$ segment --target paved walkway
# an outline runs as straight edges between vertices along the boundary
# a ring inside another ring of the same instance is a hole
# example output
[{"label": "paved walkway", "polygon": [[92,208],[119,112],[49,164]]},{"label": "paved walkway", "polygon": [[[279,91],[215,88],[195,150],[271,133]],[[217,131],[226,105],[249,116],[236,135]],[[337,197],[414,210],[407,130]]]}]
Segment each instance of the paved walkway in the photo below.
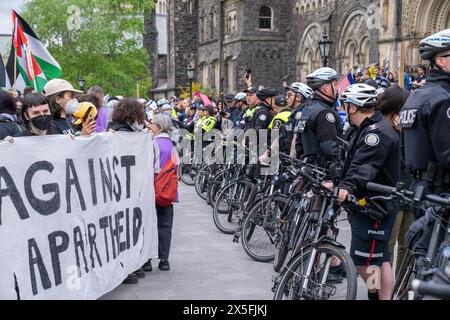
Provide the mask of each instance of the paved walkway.
[{"label": "paved walkway", "polygon": [[271,278],[274,273],[271,264],[260,263],[252,260],[245,254],[241,243],[237,244],[232,242],[232,236],[220,233],[214,225],[212,215],[212,209],[202,200],[197,195],[194,188],[181,184],[181,204],[177,205],[174,210],[175,214],[170,262],[171,270],[167,272],[162,272],[157,268],[158,260],[153,261],[154,270],[150,273],[136,285],[122,285],[110,293],[104,296],[103,299],[134,299],[217,300],[221,299],[252,300],[272,300],[273,294],[270,289],[272,285]]},{"label": "paved walkway", "polygon": [[[138,285],[121,285],[101,299],[136,300],[259,300],[270,300],[274,297],[271,288],[273,284],[271,280],[274,274],[272,263],[262,263],[254,261],[245,254],[241,243],[237,244],[232,242],[232,236],[221,234],[213,224],[212,209],[202,200],[197,195],[194,188],[180,184],[181,204],[176,205],[174,223],[172,245],[170,261],[172,271],[162,272],[157,268],[158,260],[153,261],[154,272],[146,273],[145,279],[140,279]],[[348,246],[350,235],[348,223],[344,222],[341,227],[340,240]],[[360,279],[358,294],[363,299],[367,292]]]}]

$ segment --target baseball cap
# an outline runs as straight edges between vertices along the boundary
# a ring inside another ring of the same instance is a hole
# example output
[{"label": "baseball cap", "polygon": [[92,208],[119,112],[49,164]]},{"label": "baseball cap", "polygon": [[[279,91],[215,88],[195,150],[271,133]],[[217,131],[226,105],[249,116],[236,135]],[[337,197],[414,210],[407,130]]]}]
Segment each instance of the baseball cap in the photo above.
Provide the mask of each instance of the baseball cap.
[{"label": "baseball cap", "polygon": [[68,81],[61,79],[53,79],[49,81],[48,81],[43,90],[45,94],[46,97],[53,96],[51,95],[57,94],[68,91],[76,93],[83,93],[82,91],[76,90],[74,88]]},{"label": "baseball cap", "polygon": [[244,93],[250,93],[255,94],[259,91],[258,90],[257,88],[252,86],[253,87],[250,87],[245,90],[244,89]]}]

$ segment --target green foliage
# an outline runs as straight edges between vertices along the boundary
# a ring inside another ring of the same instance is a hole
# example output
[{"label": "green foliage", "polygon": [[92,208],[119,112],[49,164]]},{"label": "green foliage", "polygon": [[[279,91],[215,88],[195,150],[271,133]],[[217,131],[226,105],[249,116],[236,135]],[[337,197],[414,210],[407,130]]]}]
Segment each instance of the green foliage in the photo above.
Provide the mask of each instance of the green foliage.
[{"label": "green foliage", "polygon": [[142,44],[144,29],[144,12],[154,7],[154,0],[29,0],[26,4],[22,14],[43,42],[47,45],[50,52],[61,66],[63,73],[62,77],[76,86],[79,77],[83,76],[86,80],[86,88],[97,84],[103,87],[105,92],[115,95],[136,96],[136,81],[141,83],[141,92],[147,92],[151,87],[151,76],[148,67],[150,60],[148,53]]}]

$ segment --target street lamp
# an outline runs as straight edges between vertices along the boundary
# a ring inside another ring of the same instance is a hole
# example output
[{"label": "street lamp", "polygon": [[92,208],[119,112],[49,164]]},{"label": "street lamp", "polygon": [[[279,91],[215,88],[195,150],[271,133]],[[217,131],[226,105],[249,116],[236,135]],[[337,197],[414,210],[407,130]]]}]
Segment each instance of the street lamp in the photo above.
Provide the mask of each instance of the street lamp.
[{"label": "street lamp", "polygon": [[85,80],[83,76],[80,76],[78,80],[78,83],[81,91],[82,90],[84,93],[85,91]]},{"label": "street lamp", "polygon": [[319,42],[319,46],[322,62],[324,67],[326,67],[328,66],[328,62],[330,51],[330,49],[332,42],[329,38],[327,34],[324,34],[322,38]]},{"label": "street lamp", "polygon": [[191,102],[192,100],[192,84],[194,77],[194,71],[195,71],[191,64],[189,65],[186,71],[187,73],[188,81],[189,79],[190,96]]}]

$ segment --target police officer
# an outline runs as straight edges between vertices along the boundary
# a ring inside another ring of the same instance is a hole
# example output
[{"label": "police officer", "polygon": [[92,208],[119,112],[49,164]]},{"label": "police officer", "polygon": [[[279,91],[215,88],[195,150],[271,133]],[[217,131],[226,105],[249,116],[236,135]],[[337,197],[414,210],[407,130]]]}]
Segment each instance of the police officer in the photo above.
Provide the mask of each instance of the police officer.
[{"label": "police officer", "polygon": [[308,75],[307,80],[308,86],[314,90],[314,96],[306,105],[303,110],[298,125],[298,131],[301,136],[303,148],[303,154],[302,158],[306,158],[310,162],[321,164],[337,160],[339,153],[339,148],[337,138],[341,131],[340,119],[335,110],[335,106],[338,95],[337,85],[338,75],[336,71],[330,68],[321,68]]},{"label": "police officer", "polygon": [[[279,144],[279,151],[286,154],[289,154],[291,147],[291,141],[289,138],[286,127],[289,123],[290,118],[293,110],[289,107],[288,102],[285,95],[278,95],[275,99],[275,108],[277,113],[269,125],[268,129],[273,130],[279,130],[278,146]],[[273,150],[273,143],[272,148]]]},{"label": "police officer", "polygon": [[[212,106],[208,106],[206,107],[202,106],[199,108],[200,116],[195,126],[195,130],[196,132],[200,130],[202,131],[202,139],[204,134],[216,128],[217,121],[214,115],[214,111]],[[205,141],[203,140],[202,146],[205,147],[210,143],[209,141]]]},{"label": "police officer", "polygon": [[254,111],[255,113],[257,106],[262,102],[258,99],[257,94],[258,90],[254,87],[249,87],[248,89],[243,92],[246,93],[246,99],[248,107],[245,109],[241,119],[240,119],[238,127],[247,130],[252,128],[253,119]]},{"label": "police officer", "polygon": [[430,61],[431,65],[431,73],[427,80],[425,85],[414,92],[407,101],[400,115],[400,125],[403,130],[405,150],[405,156],[406,166],[413,175],[418,184],[425,186],[432,193],[450,192],[450,28],[422,40],[419,49],[422,59]]},{"label": "police officer", "polygon": [[312,97],[314,93],[312,89],[308,86],[300,82],[296,82],[285,88],[287,91],[287,100],[288,104],[292,109],[292,113],[286,126],[286,139],[292,142],[290,154],[292,158],[299,158],[302,154],[302,145],[301,138],[299,134],[298,125],[302,114],[303,108],[308,100]]},{"label": "police officer", "polygon": [[257,92],[257,96],[260,101],[260,103],[257,107],[253,115],[252,124],[252,129],[259,130],[263,129],[267,129],[272,121],[273,117],[272,113],[273,111],[273,107],[275,103],[275,97],[279,94],[278,90],[271,88],[265,88]]},{"label": "police officer", "polygon": [[[342,177],[338,186],[339,190],[338,200],[342,203],[347,199],[349,194],[355,195],[358,199],[362,199],[369,193],[366,189],[367,183],[373,182],[394,187],[400,178],[400,139],[398,133],[393,129],[391,124],[376,110],[377,104],[377,93],[375,88],[364,84],[356,84],[347,88],[342,95],[350,123],[356,130],[353,136],[344,166]],[[377,292],[369,291],[369,300],[391,300],[393,285],[393,275],[389,253],[389,241],[397,211],[395,205],[390,202],[384,202],[380,204],[388,214],[387,216],[381,215],[375,218],[353,212],[348,216],[352,231],[352,237],[350,253],[358,272],[366,282],[369,277],[368,267],[377,266],[381,268],[381,289]],[[381,222],[377,223],[378,218]]]}]

